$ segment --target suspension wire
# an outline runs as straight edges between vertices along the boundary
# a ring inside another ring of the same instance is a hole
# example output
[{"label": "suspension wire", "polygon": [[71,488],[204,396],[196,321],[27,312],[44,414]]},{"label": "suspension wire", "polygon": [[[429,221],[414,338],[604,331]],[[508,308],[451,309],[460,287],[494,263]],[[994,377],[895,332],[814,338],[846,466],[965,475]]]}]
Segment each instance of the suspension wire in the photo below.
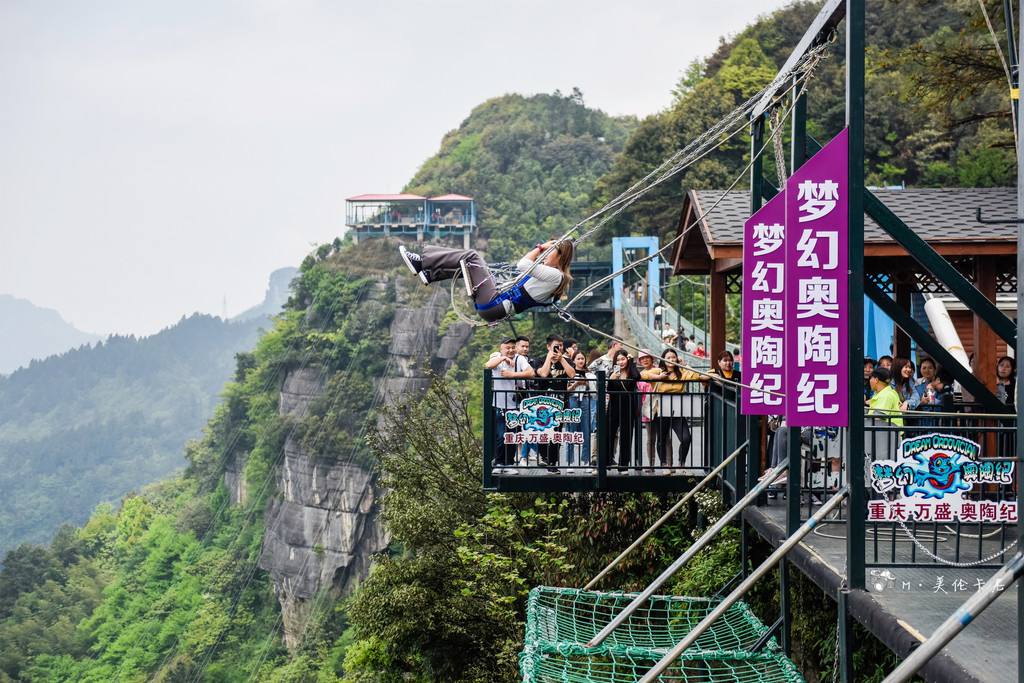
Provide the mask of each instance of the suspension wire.
[{"label": "suspension wire", "polygon": [[[1015,142],[1014,147],[1015,154],[1017,149],[1017,118],[1013,113],[1012,93],[1013,87],[1013,82],[1011,73],[1001,47],[990,17],[985,6],[984,0],[978,0],[978,3],[993,41],[994,46],[997,53],[1007,80],[1008,88],[1011,93],[1011,104],[1010,102],[1012,128]],[[1007,22],[1013,21],[1011,17],[1006,17]]]},{"label": "suspension wire", "polygon": [[[578,244],[648,192],[723,144],[725,140],[713,142],[737,121],[742,120],[743,124],[738,130],[744,130],[750,114],[764,95],[773,90],[772,86],[780,80],[781,73],[775,77],[771,83],[727,115],[683,149],[679,151],[592,215],[582,220],[556,241],[554,245],[540,255],[536,262],[542,261],[557,244],[568,239],[584,225],[617,206],[615,211],[575,239],[573,244]],[[779,94],[777,100],[805,83],[810,78],[819,62],[827,56],[827,44],[823,43],[809,50],[792,68],[785,76],[801,72],[799,78],[794,79],[789,88]],[[517,277],[517,283],[529,273],[529,269]],[[650,184],[646,184],[660,172],[660,176]]]},{"label": "suspension wire", "polygon": [[[695,373],[702,376],[696,380],[689,380],[705,382],[711,381],[727,385],[737,389],[744,388],[782,398],[786,397],[784,393],[765,389],[761,387],[745,384],[726,378],[717,372],[712,370],[696,369],[680,359],[670,364]],[[587,331],[611,341],[619,342],[625,347],[638,351],[640,347],[584,323],[567,311],[559,309],[561,318],[567,322],[570,322]],[[669,363],[664,357],[653,352],[649,352],[652,357],[664,362]]]},{"label": "suspension wire", "polygon": [[[751,160],[721,196],[705,211],[686,227],[672,240],[667,243],[658,250],[639,260],[635,265],[640,265],[660,255],[670,247],[680,240],[703,221],[705,217],[712,213],[728,194],[749,171],[757,159],[764,154],[768,144],[772,144],[770,140],[765,142],[757,152],[751,156]],[[631,268],[623,268],[599,280],[583,290],[572,299],[564,308],[568,308],[581,298],[600,286],[610,281]],[[802,80],[798,83],[794,83],[791,89],[801,86],[789,108],[786,112],[787,116],[795,105],[795,101],[802,95],[807,80]]]},{"label": "suspension wire", "polygon": [[785,188],[787,178],[785,162],[785,156],[783,148],[782,139],[783,132],[785,125],[780,116],[780,111],[777,107],[773,109],[770,121],[772,132],[771,136],[774,144],[774,155],[779,189]]},{"label": "suspension wire", "polygon": [[[504,292],[517,285],[562,242],[567,240],[584,225],[612,208],[617,207],[602,220],[574,240],[576,246],[650,191],[696,161],[706,156],[746,129],[747,117],[762,96],[772,87],[768,85],[697,138],[593,214],[577,224],[559,238],[511,282],[505,283],[501,288]],[[778,100],[798,89],[797,99],[803,92],[818,63],[827,56],[827,45],[823,44],[808,52],[793,68],[790,73],[802,72],[801,76],[793,80],[788,89],[779,94]],[[459,274],[455,275],[451,284],[453,308],[460,319],[470,325],[478,327],[498,324],[505,318],[490,323],[472,318],[458,309],[456,303]],[[570,306],[581,297],[620,274],[623,270],[597,281],[577,295],[566,307]],[[684,236],[693,224],[656,253],[649,256],[648,260],[659,254]],[[726,192],[731,191],[753,163],[752,161]],[[728,128],[741,118],[743,125],[725,133]],[[768,143],[766,142],[754,157],[762,155]],[[719,203],[719,199],[712,208],[705,212],[704,217]],[[660,171],[660,175],[647,185]]]}]

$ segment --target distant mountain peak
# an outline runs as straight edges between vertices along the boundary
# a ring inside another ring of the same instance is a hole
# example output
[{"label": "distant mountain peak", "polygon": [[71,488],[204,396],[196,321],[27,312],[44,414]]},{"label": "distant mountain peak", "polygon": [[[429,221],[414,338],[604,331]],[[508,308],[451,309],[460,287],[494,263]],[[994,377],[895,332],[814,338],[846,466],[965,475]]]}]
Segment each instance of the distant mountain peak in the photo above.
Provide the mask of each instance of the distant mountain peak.
[{"label": "distant mountain peak", "polygon": [[263,302],[242,312],[230,318],[230,322],[239,322],[276,315],[290,296],[290,283],[298,272],[298,268],[292,267],[282,267],[270,273],[268,288]]},{"label": "distant mountain peak", "polygon": [[40,360],[86,344],[91,344],[103,340],[103,335],[85,333],[64,320],[57,310],[40,307],[25,299],[21,299],[7,294],[0,294],[0,375],[10,374],[20,367],[27,366],[33,359]]}]

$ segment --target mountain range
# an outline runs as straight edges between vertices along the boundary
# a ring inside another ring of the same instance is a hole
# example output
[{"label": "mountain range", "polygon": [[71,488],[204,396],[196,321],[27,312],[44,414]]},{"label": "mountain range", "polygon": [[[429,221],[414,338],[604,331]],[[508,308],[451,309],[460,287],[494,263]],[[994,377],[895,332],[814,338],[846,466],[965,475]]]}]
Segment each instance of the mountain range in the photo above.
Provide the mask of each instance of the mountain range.
[{"label": "mountain range", "polygon": [[[0,557],[19,544],[46,542],[65,521],[81,525],[100,502],[119,500],[126,493],[163,478],[185,465],[182,453],[188,440],[198,437],[235,369],[236,355],[250,350],[287,298],[295,268],[281,268],[271,275],[264,302],[227,321],[218,317],[194,314],[150,337],[75,338],[76,331],[56,313],[8,296],[1,300],[17,313],[20,324],[0,312],[6,337],[17,337],[22,348],[29,349],[28,341],[51,334],[56,345],[58,330],[67,347],[0,378],[0,501]],[[31,359],[43,356],[43,351],[25,351]]]},{"label": "mountain range", "polygon": [[[65,320],[58,311],[38,306],[26,299],[18,298],[8,294],[0,294],[0,353],[0,375],[8,375],[20,368],[29,366],[33,360],[40,361],[49,357],[87,344],[91,345],[104,339],[106,335],[83,332]],[[263,319],[276,313],[287,298],[289,285],[298,269],[286,266],[271,273],[264,301],[229,319],[232,322],[243,322],[258,318]]]}]

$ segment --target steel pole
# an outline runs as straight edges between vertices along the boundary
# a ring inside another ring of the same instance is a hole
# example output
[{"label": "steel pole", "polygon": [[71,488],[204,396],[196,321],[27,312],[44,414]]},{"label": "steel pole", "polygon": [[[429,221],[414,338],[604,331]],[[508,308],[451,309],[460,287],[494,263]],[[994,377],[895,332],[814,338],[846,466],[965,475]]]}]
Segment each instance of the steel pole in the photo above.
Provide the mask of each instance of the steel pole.
[{"label": "steel pole", "polygon": [[790,537],[723,601],[714,609],[650,670],[640,679],[639,683],[651,683],[675,661],[731,607],[762,577],[766,574],[821,521],[846,498],[849,492],[849,485],[845,486],[809,519],[805,522],[797,533]]},{"label": "steel pole", "polygon": [[749,442],[745,442],[713,470],[660,518],[607,566],[590,581],[582,590],[590,590],[617,565],[669,519],[684,505],[710,482],[734,459],[747,447]]},{"label": "steel pole", "polygon": [[934,633],[905,659],[889,676],[884,679],[883,683],[900,683],[908,680],[925,664],[982,612],[1024,572],[1024,553],[1018,553],[991,578],[982,589],[973,595],[952,615],[938,627]]},{"label": "steel pole", "polygon": [[586,647],[594,647],[600,644],[619,626],[624,622],[666,582],[698,552],[708,545],[712,539],[780,476],[787,470],[788,465],[783,465],[772,472],[771,476],[764,479],[710,528],[682,555],[659,576],[588,643]]}]

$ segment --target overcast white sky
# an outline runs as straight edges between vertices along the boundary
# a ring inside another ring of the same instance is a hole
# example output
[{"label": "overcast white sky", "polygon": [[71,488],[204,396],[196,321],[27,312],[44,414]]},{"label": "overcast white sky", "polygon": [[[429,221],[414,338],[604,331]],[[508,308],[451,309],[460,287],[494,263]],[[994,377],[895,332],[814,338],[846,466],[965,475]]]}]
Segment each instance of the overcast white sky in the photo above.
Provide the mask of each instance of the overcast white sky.
[{"label": "overcast white sky", "polygon": [[513,92],[528,95],[580,88],[587,104],[611,114],[652,115],[670,104],[670,91],[687,64],[713,52],[722,36],[732,36],[762,14],[786,4],[781,0],[335,0],[327,3],[308,0],[0,0],[0,291],[55,310],[83,332],[150,335],[195,311],[221,315],[225,296],[230,316],[262,301],[270,272],[282,266],[298,266],[313,244],[330,242],[344,230],[344,199],[358,194],[399,192],[423,162],[437,151],[441,138],[486,99]]}]

